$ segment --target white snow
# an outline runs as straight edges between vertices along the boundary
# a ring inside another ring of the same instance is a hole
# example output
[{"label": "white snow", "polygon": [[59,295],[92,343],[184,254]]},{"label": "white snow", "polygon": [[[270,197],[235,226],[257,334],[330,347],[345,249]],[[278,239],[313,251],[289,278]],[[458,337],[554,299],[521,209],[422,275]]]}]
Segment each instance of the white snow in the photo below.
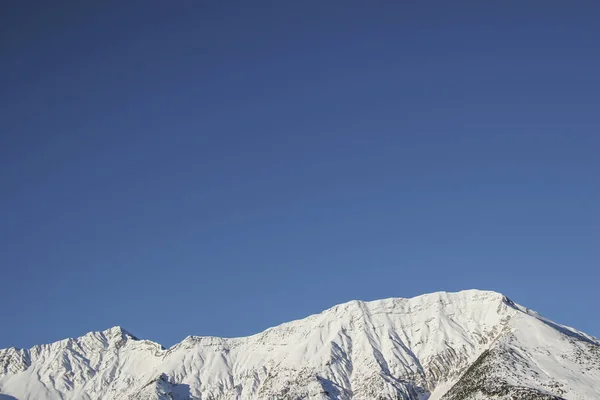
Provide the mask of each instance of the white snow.
[{"label": "white snow", "polygon": [[395,298],[368,302],[354,301],[336,306],[319,314],[278,326],[246,338],[189,337],[167,350],[152,341],[138,340],[119,327],[26,350],[8,349],[0,351],[0,393],[22,400],[69,399],[264,399],[303,398],[316,399],[359,399],[392,398],[399,393],[414,399],[441,400],[468,368],[485,350],[494,349],[518,358],[515,368],[501,375],[509,384],[533,388],[574,400],[600,398],[600,345],[597,339],[550,321],[494,292],[470,290],[456,293],[439,292],[408,299]]}]

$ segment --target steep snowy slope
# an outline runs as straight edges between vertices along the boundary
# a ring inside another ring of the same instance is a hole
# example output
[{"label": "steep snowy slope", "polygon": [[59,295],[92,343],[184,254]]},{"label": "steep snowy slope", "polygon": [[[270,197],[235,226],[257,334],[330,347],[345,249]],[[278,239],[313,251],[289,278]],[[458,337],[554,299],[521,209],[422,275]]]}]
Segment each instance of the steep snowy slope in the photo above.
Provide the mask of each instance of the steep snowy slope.
[{"label": "steep snowy slope", "polygon": [[556,324],[512,302],[498,293],[472,290],[455,293],[434,293],[410,299],[391,299],[369,302],[352,301],[301,320],[290,322],[246,338],[189,337],[167,350],[150,341],[139,340],[120,328],[116,328],[25,350],[10,349],[0,350],[0,393],[22,400],[35,399],[244,399],[408,399],[412,400],[553,399],[585,400],[600,399],[600,341],[575,330]]}]

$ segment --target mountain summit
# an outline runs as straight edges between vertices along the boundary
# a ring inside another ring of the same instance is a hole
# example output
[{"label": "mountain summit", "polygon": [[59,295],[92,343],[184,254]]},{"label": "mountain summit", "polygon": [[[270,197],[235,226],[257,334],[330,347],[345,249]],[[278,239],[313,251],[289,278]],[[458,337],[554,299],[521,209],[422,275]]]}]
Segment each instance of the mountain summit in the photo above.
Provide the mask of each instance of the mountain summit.
[{"label": "mountain summit", "polygon": [[119,327],[24,350],[12,348],[0,350],[0,399],[37,400],[64,399],[142,400],[325,399],[355,400],[390,399],[419,400],[583,400],[600,399],[600,340],[574,329],[555,323],[495,292],[470,290],[456,293],[438,292],[409,299],[395,298],[368,302],[354,301],[338,305],[319,314],[271,328],[261,333],[244,338],[190,337],[168,349],[150,341],[138,339]]}]

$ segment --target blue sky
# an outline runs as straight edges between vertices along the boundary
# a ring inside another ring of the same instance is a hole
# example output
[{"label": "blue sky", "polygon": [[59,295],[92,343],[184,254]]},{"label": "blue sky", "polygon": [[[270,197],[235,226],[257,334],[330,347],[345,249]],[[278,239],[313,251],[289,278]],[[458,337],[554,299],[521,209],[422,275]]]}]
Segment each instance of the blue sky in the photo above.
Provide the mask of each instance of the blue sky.
[{"label": "blue sky", "polygon": [[26,347],[120,325],[137,335],[169,346],[189,335],[241,336],[351,300],[412,296],[432,291],[476,288],[497,290],[555,320],[600,336],[598,285],[600,253],[600,53],[598,49],[600,7],[597,2],[462,3],[348,2],[126,2],[5,4],[0,17],[0,123],[0,308],[3,312],[0,347]]}]

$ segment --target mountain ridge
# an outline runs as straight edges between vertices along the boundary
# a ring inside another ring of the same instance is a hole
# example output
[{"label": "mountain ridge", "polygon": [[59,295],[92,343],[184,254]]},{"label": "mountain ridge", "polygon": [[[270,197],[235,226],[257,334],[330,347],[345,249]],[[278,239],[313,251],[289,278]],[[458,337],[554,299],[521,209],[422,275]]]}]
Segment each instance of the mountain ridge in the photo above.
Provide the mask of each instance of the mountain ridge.
[{"label": "mountain ridge", "polygon": [[[366,304],[390,301],[406,301],[434,297],[438,295],[451,295],[468,292],[487,294],[498,297],[508,305],[522,312],[528,313],[545,320],[550,321],[535,311],[529,308],[521,306],[515,303],[507,296],[499,292],[489,290],[471,289],[468,289],[455,292],[447,291],[439,291],[420,295],[408,298],[400,297],[391,297],[373,300],[350,300],[330,307],[318,313],[311,314],[305,317],[285,322],[265,329],[259,332],[245,336],[235,336],[197,335],[189,335],[180,341],[168,347],[164,346],[160,343],[150,339],[142,338],[138,337],[125,327],[118,325],[99,331],[89,331],[80,336],[67,338],[41,344],[37,344],[29,348],[12,346],[0,350],[6,350],[10,349],[19,350],[26,350],[34,348],[38,346],[49,345],[71,339],[79,339],[94,334],[101,334],[105,335],[117,332],[121,334],[126,335],[135,340],[148,341],[160,346],[166,350],[176,346],[186,340],[191,339],[209,338],[229,340],[242,339],[262,334],[267,331],[283,325],[299,321],[325,313],[337,308],[353,304]],[[580,331],[572,327],[560,324],[567,328],[593,340],[598,341],[599,339],[592,335]]]},{"label": "mountain ridge", "polygon": [[138,337],[126,328],[120,325],[115,325],[103,330],[93,331],[89,331],[79,336],[71,337],[35,345],[31,347],[20,347],[12,346],[5,348],[0,348],[0,351],[9,349],[20,350],[29,350],[39,346],[50,345],[72,339],[80,339],[93,334],[101,334],[105,335],[117,332],[130,337],[136,340],[145,340],[156,344],[167,350],[190,338],[210,338],[225,339],[229,340],[234,339],[242,339],[261,334],[271,329],[287,324],[299,321],[325,313],[337,308],[353,304],[368,304],[395,300],[398,301],[407,301],[422,298],[433,297],[437,295],[447,294],[451,295],[461,293],[475,292],[476,293],[487,293],[491,295],[495,295],[512,303],[512,301],[504,294],[490,290],[471,289],[468,289],[455,292],[447,291],[439,291],[423,294],[408,298],[400,297],[393,297],[371,300],[363,300],[355,299],[334,305],[320,312],[296,319],[288,321],[266,328],[261,331],[245,336],[232,336],[200,335],[189,335],[180,341],[168,347],[163,346],[161,343],[148,339]]},{"label": "mountain ridge", "polygon": [[[189,336],[167,349],[151,340],[139,339],[120,326],[23,350],[14,348],[0,350],[0,393],[13,396],[19,400],[60,398],[69,399],[294,399],[301,398],[353,400],[375,398],[416,400],[509,399],[560,399],[567,393],[572,400],[600,397],[600,354],[600,342],[592,336],[549,320],[496,292],[476,290],[457,292],[438,292],[410,298],[392,298],[369,301],[355,300],[333,306],[320,313],[278,325],[247,337]],[[573,385],[574,376],[580,384]]]}]

